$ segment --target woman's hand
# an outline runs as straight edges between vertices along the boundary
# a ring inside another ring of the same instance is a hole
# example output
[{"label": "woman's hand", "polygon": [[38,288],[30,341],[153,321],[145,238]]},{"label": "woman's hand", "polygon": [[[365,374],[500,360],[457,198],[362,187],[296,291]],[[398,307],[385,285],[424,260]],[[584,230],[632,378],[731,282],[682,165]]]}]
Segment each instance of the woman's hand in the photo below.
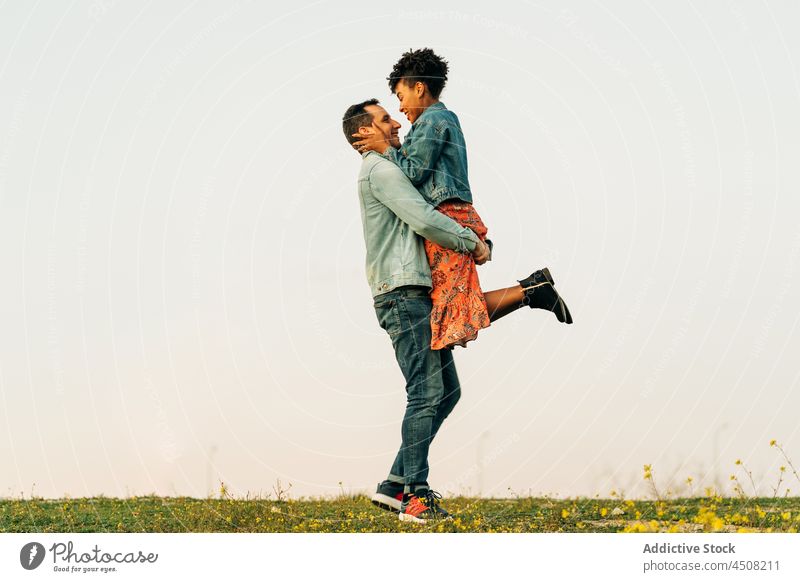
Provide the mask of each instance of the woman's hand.
[{"label": "woman's hand", "polygon": [[351,145],[360,153],[370,151],[375,151],[382,154],[390,147],[389,141],[390,136],[386,135],[381,128],[376,125],[373,120],[372,128],[372,132],[366,135],[359,133],[352,134],[352,137],[362,138]]},{"label": "woman's hand", "polygon": [[475,248],[472,252],[472,255],[477,265],[481,265],[488,261],[490,256],[490,252],[489,248],[483,241],[479,240]]}]

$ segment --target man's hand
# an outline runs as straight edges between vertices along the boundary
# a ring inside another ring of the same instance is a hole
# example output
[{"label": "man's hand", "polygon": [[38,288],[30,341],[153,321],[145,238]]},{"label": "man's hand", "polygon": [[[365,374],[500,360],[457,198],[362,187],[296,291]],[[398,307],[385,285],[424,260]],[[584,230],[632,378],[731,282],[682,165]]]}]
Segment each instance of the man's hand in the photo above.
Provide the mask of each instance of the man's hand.
[{"label": "man's hand", "polygon": [[373,120],[372,125],[373,132],[371,135],[365,136],[358,133],[352,134],[353,137],[358,137],[362,138],[351,145],[361,153],[369,151],[375,151],[382,154],[390,147],[389,140],[389,136],[385,134],[381,128],[376,125]]},{"label": "man's hand", "polygon": [[489,248],[483,241],[479,240],[475,248],[472,252],[472,255],[477,265],[481,265],[488,261],[490,256],[490,252]]}]

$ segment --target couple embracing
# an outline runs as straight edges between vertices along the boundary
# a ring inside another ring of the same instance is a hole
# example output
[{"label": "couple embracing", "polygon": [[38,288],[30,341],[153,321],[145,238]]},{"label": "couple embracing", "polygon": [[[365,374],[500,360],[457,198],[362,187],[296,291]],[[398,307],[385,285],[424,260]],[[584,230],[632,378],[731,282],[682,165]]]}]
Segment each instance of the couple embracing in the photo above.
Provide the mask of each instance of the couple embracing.
[{"label": "couple embracing", "polygon": [[400,110],[412,125],[402,145],[398,136],[399,125],[374,98],[348,107],[342,121],[346,140],[363,156],[358,186],[366,254],[366,271],[379,324],[389,336],[406,382],[407,402],[401,430],[402,443],[386,479],[380,483],[371,501],[378,507],[398,513],[400,520],[418,523],[451,517],[440,503],[441,495],[428,486],[428,451],[433,438],[460,398],[460,386],[453,358],[453,349],[475,339],[480,329],[523,306],[551,311],[561,323],[572,324],[571,314],[554,287],[554,281],[547,268],[539,269],[512,287],[482,292],[476,267],[491,259],[492,243],[486,237],[487,229],[474,207],[468,179],[465,141],[457,116],[439,100],[448,72],[448,63],[428,48],[404,53],[388,78],[390,90],[399,100]]}]

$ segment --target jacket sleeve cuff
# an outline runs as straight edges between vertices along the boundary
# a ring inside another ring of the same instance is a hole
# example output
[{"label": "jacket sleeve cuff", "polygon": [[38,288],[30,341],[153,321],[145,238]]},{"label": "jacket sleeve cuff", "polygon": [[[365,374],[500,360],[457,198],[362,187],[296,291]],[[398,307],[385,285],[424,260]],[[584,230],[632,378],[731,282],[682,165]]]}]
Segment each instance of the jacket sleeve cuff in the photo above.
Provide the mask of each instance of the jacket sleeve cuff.
[{"label": "jacket sleeve cuff", "polygon": [[470,229],[467,235],[469,239],[465,244],[466,253],[472,253],[478,245],[479,237]]}]

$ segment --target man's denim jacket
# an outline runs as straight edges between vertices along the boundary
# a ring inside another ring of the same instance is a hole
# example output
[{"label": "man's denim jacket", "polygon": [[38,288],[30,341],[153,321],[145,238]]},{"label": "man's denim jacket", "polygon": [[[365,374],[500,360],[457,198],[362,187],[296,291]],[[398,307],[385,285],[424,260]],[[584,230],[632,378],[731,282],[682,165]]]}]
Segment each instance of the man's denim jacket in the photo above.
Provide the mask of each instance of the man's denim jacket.
[{"label": "man's denim jacket", "polygon": [[384,152],[384,156],[396,163],[430,203],[437,206],[446,200],[456,198],[472,204],[472,196],[468,180],[466,147],[462,130],[457,116],[446,108],[442,102],[430,106],[416,119],[399,150],[391,147]]},{"label": "man's denim jacket", "polygon": [[431,277],[429,264],[425,251],[423,237],[447,248],[466,253],[473,251],[479,239],[471,229],[463,227],[438,211],[420,195],[396,164],[374,152],[368,152],[362,155],[362,164],[358,181],[363,231],[366,244],[366,273],[373,297],[390,291],[399,286],[416,285],[431,287]]}]

